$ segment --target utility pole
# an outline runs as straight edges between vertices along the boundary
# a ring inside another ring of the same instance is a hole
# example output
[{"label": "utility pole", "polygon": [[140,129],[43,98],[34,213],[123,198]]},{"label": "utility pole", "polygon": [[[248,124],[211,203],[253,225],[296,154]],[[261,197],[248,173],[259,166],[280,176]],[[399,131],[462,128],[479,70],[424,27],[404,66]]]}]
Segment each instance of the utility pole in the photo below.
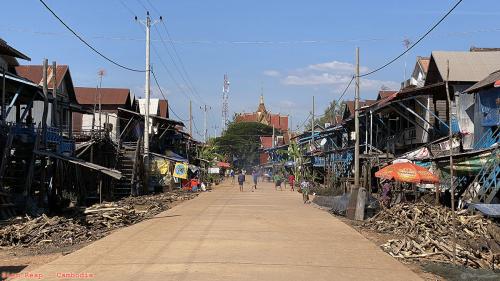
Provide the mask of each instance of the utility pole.
[{"label": "utility pole", "polygon": [[102,129],[102,100],[101,91],[102,83],[102,79],[104,75],[104,70],[102,69],[98,71],[99,82],[97,90],[98,100],[99,119],[99,131],[103,130]]},{"label": "utility pole", "polygon": [[222,98],[222,124],[221,131],[225,130],[228,123],[229,108],[228,104],[229,94],[229,88],[230,82],[229,82],[227,74],[225,74],[224,77],[223,89]]},{"label": "utility pole", "polygon": [[147,190],[149,183],[149,128],[150,130],[149,122],[150,94],[150,74],[151,70],[150,63],[150,30],[151,26],[157,23],[162,20],[162,17],[160,16],[159,20],[152,21],[150,17],[149,11],[147,11],[146,20],[138,20],[137,16],[134,20],[138,21],[145,26],[146,30],[146,48],[145,52],[146,57],[145,59],[146,63],[145,68],[145,95],[146,103],[145,101],[144,134],[144,163],[146,172],[144,189]]},{"label": "utility pole", "polygon": [[52,126],[59,128],[58,102],[57,99],[57,81],[56,72],[57,66],[55,61],[53,61],[52,64],[52,82],[53,88],[52,92],[53,100],[53,105],[51,117],[52,121]]},{"label": "utility pole", "polygon": [[354,176],[354,185],[356,189],[359,189],[359,102],[360,94],[359,90],[360,86],[359,81],[360,81],[359,76],[359,46],[356,49],[356,76],[355,99],[355,110],[354,114],[355,122],[355,139],[354,166],[355,164],[354,171],[355,169]]},{"label": "utility pole", "polygon": [[212,107],[205,105],[203,107],[199,107],[204,111],[204,141],[206,144],[207,140],[208,131],[207,124],[207,111],[212,109],[210,108]]},{"label": "utility pole", "polygon": [[5,114],[6,112],[5,107],[6,99],[5,101],[6,95],[6,84],[5,86],[6,80],[6,72],[5,68],[2,68],[2,72],[3,76],[2,81],[2,96],[1,113],[1,119],[2,123],[5,122],[5,118],[6,118]]},{"label": "utility pole", "polygon": [[[150,17],[149,11],[147,11],[147,15],[145,20],[138,20],[136,16],[135,19],[145,26],[146,30],[146,55],[145,62],[146,60],[145,73],[145,100],[146,98],[145,107],[145,114],[144,135],[144,153],[147,158],[149,154],[149,122],[150,92],[150,73],[151,69],[150,64],[150,30],[151,26],[159,22],[158,20],[152,21]],[[160,21],[162,18],[160,15]]]},{"label": "utility pole", "polygon": [[275,146],[275,128],[273,123],[272,126],[272,130],[273,128],[272,135],[272,148],[276,147]]},{"label": "utility pole", "polygon": [[191,136],[192,138],[192,102],[190,99],[189,104],[189,133]]},{"label": "utility pole", "polygon": [[314,130],[315,114],[315,100],[313,95],[312,97],[312,110],[311,127],[311,142],[313,145],[314,141]]},{"label": "utility pole", "polygon": [[450,94],[449,89],[449,59],[447,62],[447,73],[445,87],[446,85],[446,92],[448,105],[449,131],[449,150],[450,172],[449,170],[450,176],[450,186],[451,198],[452,220],[452,230],[453,234],[452,245],[453,252],[452,257],[453,264],[456,264],[456,241],[457,237],[456,230],[456,223],[455,200],[455,189],[453,177],[454,173],[453,172],[453,142],[452,119],[452,106]]}]

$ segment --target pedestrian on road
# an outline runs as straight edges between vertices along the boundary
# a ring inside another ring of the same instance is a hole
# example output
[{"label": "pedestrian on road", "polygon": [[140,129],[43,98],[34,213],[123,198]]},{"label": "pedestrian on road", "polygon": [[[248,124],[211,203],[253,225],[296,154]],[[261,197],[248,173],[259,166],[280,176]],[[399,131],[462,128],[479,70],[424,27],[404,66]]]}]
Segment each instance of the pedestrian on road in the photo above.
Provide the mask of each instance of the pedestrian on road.
[{"label": "pedestrian on road", "polygon": [[384,207],[388,208],[390,207],[391,197],[392,193],[391,195],[392,186],[391,183],[387,180],[384,179],[382,182],[383,183],[382,190],[382,194],[381,198],[382,204]]},{"label": "pedestrian on road", "polygon": [[290,174],[288,178],[288,181],[290,185],[291,189],[291,191],[294,191],[295,177],[293,174]]},{"label": "pedestrian on road", "polygon": [[[253,187],[256,191],[257,188],[258,178],[259,175],[257,171],[255,169],[252,173],[253,181],[254,184]],[[252,191],[253,193],[253,190]]]},{"label": "pedestrian on road", "polygon": [[285,174],[283,174],[282,180],[284,187],[285,191],[287,187],[287,185],[286,187],[287,181],[288,176],[285,172]]},{"label": "pedestrian on road", "polygon": [[306,180],[304,179],[301,183],[301,189],[303,197],[303,200],[304,204],[308,203],[309,201],[310,183]]},{"label": "pedestrian on road", "polygon": [[281,182],[282,182],[281,176],[277,173],[276,175],[275,173],[274,179],[275,185],[275,189],[278,190],[278,186],[281,191],[283,190],[281,186]]},{"label": "pedestrian on road", "polygon": [[235,182],[235,173],[233,169],[230,170],[231,182],[233,186]]},{"label": "pedestrian on road", "polygon": [[241,170],[240,173],[238,176],[238,180],[240,192],[243,192],[243,184],[245,181],[245,175]]}]

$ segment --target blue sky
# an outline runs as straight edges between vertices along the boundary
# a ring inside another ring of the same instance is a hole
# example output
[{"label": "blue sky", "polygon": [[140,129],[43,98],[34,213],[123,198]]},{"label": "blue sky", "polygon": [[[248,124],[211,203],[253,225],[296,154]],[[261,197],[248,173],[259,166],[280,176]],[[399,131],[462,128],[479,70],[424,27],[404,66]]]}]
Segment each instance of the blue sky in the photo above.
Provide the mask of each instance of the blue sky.
[{"label": "blue sky", "polygon": [[[156,73],[174,111],[183,119],[187,119],[189,99],[193,99],[194,117],[198,131],[203,131],[203,113],[198,108],[205,102],[212,107],[209,116],[209,134],[213,135],[221,123],[221,93],[224,73],[228,73],[230,82],[230,112],[255,111],[262,87],[268,110],[292,115],[293,129],[307,117],[311,108],[311,97],[315,95],[317,111],[322,112],[330,100],[336,99],[351,77],[356,47],[360,47],[362,70],[374,69],[402,51],[404,38],[414,40],[432,26],[457,0],[433,0],[409,1],[385,0],[372,1],[294,0],[256,0],[252,1],[218,0],[105,0],[46,0],[47,4],[72,27],[100,51],[122,64],[135,68],[144,68],[144,32],[140,24],[134,21],[134,14],[143,19],[147,8],[155,19],[162,15],[182,63],[177,58],[169,42],[163,45],[159,38],[168,39],[164,26],[160,24],[153,28],[151,34],[153,41],[151,59]],[[39,64],[45,58],[69,65],[76,86],[95,86],[99,69],[106,69],[102,87],[128,87],[137,96],[144,97],[144,74],[121,70],[97,56],[75,38],[45,10],[38,0],[20,0],[2,2],[2,16],[0,20],[0,37],[33,59],[25,64]],[[500,22],[500,0],[466,0],[432,34],[406,56],[408,73],[413,69],[416,55],[427,56],[434,50],[468,50],[471,46],[488,47],[500,47]],[[404,76],[404,58],[361,82],[363,98],[374,98],[382,85],[397,89]],[[160,97],[157,87],[152,87],[154,97]],[[346,97],[354,96],[351,90]],[[183,75],[183,66],[188,75]]]}]

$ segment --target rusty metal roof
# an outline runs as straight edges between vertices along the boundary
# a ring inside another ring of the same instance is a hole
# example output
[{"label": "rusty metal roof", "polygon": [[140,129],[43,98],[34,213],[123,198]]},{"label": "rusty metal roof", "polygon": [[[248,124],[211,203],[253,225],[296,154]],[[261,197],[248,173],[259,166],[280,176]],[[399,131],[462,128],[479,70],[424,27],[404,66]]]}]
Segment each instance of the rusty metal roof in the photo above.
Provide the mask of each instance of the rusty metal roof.
[{"label": "rusty metal roof", "polygon": [[[43,75],[43,65],[21,65],[15,67],[16,73],[20,76],[25,78],[39,85],[42,85]],[[68,72],[69,68],[67,65],[57,65],[56,69],[57,87],[60,86],[66,73]],[[52,66],[49,66],[47,71],[48,83],[48,88],[52,90],[52,77],[53,71]]]},{"label": "rusty metal roof", "polygon": [[165,118],[169,118],[168,103],[168,102],[169,101],[160,99],[159,102],[159,116]]},{"label": "rusty metal roof", "polygon": [[90,105],[99,102],[99,93],[101,97],[101,104],[120,105],[130,105],[130,90],[125,88],[100,88],[99,91],[95,88],[87,87],[75,87],[75,92],[76,98],[79,104],[86,105]]}]

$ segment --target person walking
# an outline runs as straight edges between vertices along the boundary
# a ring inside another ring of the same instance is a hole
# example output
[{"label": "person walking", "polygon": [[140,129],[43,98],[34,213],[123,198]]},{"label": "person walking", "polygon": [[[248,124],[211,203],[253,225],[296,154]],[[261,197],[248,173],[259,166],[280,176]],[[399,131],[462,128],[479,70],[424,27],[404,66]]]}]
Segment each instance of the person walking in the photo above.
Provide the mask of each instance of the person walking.
[{"label": "person walking", "polygon": [[290,174],[288,177],[288,181],[290,186],[290,190],[293,191],[294,191],[295,177],[293,174]]},{"label": "person walking", "polygon": [[[258,178],[259,175],[257,171],[255,169],[252,173],[253,183],[254,183],[253,187],[256,191],[257,188]],[[253,190],[252,191],[253,193]]]},{"label": "person walking", "polygon": [[273,179],[274,179],[275,185],[275,189],[278,190],[278,187],[281,191],[283,190],[281,186],[282,181],[281,176],[277,173],[276,173]]},{"label": "person walking", "polygon": [[301,183],[301,189],[303,197],[303,200],[304,204],[308,203],[309,201],[310,183],[306,180],[304,179]]},{"label": "person walking", "polygon": [[240,192],[243,192],[243,184],[245,181],[245,175],[241,170],[238,176],[238,180]]},{"label": "person walking", "polygon": [[235,181],[235,173],[233,169],[230,170],[231,184],[234,185]]}]

